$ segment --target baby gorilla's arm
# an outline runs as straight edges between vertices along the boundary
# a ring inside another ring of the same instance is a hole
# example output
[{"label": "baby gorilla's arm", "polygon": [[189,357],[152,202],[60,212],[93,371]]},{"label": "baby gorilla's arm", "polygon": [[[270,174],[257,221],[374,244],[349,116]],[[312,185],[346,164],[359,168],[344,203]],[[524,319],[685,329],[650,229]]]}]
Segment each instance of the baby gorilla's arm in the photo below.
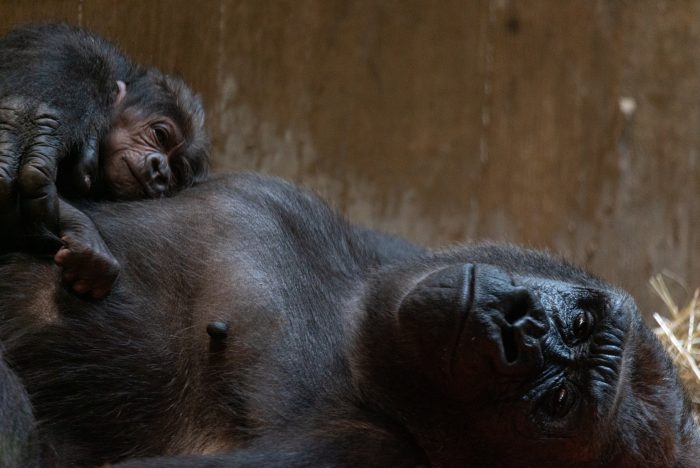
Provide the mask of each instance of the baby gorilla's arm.
[{"label": "baby gorilla's arm", "polygon": [[62,278],[64,282],[79,294],[89,294],[95,299],[101,299],[109,293],[119,273],[119,264],[107,247],[95,225],[87,215],[71,205],[63,199],[59,199],[59,228],[62,245],[54,257],[55,263],[63,268]]}]

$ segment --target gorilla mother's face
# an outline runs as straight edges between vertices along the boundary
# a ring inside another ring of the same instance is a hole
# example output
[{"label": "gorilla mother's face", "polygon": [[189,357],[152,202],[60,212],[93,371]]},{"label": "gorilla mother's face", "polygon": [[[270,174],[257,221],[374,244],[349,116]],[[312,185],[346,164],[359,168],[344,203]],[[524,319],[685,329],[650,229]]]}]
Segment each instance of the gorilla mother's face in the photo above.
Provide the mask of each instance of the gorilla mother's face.
[{"label": "gorilla mother's face", "polygon": [[[431,267],[430,271],[406,273],[401,283],[396,285],[396,307],[391,315],[370,315],[370,323],[382,316],[388,325],[382,332],[395,339],[393,357],[380,368],[365,361],[357,366],[363,376],[372,375],[373,383],[364,382],[366,387],[378,386],[394,397],[383,407],[405,423],[434,466],[460,464],[499,466],[651,466],[682,466],[698,445],[697,434],[673,366],[657,340],[641,320],[629,295],[564,264],[545,265],[542,272],[485,263],[463,263]],[[363,338],[371,353],[389,351],[372,338],[378,333],[364,330]]]}]

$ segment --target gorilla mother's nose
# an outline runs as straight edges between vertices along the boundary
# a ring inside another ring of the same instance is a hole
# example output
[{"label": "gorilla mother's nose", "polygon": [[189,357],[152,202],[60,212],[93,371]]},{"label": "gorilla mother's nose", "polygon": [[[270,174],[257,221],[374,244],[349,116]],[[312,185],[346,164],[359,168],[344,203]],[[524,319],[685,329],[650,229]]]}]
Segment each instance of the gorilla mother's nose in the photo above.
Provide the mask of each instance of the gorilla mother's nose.
[{"label": "gorilla mother's nose", "polygon": [[498,268],[488,265],[480,265],[476,268],[473,304],[471,313],[463,334],[479,338],[485,342],[485,349],[497,371],[506,374],[517,374],[529,371],[542,365],[543,359],[540,340],[545,336],[549,328],[549,323],[544,309],[535,295],[526,287],[515,284],[512,277]]},{"label": "gorilla mother's nose", "polygon": [[425,365],[436,364],[450,375],[460,371],[454,367],[459,366],[458,362],[466,360],[473,362],[480,356],[490,357],[499,373],[519,373],[541,364],[542,356],[539,340],[548,331],[548,322],[544,312],[537,299],[527,288],[514,284],[512,277],[503,271],[491,265],[466,263],[439,268],[424,278],[403,298],[398,311],[398,321],[406,341],[412,343]]}]

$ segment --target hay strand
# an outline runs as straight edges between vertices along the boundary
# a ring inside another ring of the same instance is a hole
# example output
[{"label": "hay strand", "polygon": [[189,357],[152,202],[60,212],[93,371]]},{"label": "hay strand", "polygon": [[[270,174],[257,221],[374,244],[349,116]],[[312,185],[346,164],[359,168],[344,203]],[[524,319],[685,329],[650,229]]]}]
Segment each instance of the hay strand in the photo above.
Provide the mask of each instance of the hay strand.
[{"label": "hay strand", "polygon": [[653,313],[653,317],[659,326],[654,331],[664,345],[678,367],[680,376],[690,394],[696,414],[700,416],[700,366],[698,362],[700,358],[700,324],[697,317],[700,312],[700,289],[695,290],[690,301],[682,308],[678,306],[668,286],[668,279],[683,287],[682,281],[667,273],[657,275],[650,279],[650,285],[663,302],[667,310],[666,314]]}]

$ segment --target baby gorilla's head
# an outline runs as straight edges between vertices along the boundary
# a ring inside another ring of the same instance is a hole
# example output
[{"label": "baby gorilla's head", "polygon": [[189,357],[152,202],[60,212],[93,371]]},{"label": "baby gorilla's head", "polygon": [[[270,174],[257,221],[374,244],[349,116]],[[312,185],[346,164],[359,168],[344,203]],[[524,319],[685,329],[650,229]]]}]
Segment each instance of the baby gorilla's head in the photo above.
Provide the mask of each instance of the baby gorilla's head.
[{"label": "baby gorilla's head", "polygon": [[130,84],[118,81],[111,128],[100,147],[100,185],[104,197],[116,199],[156,198],[169,195],[205,178],[208,166],[207,156],[208,142],[204,128],[204,114],[200,100],[182,80],[151,69],[142,71]]}]

